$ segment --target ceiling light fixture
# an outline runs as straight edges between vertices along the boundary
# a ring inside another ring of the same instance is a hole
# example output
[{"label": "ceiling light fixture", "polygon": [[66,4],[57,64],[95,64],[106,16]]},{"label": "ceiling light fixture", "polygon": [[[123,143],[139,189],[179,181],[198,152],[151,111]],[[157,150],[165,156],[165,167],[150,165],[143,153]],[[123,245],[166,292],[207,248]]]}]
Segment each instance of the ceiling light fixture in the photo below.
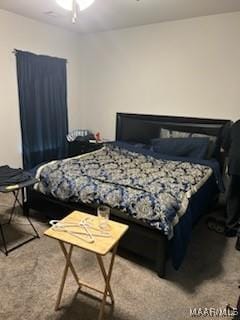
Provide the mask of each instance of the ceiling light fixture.
[{"label": "ceiling light fixture", "polygon": [[93,4],[95,0],[56,0],[57,4],[59,5],[66,10],[72,11],[73,15],[72,16],[72,22],[75,23],[77,19],[78,11],[82,11],[86,9]]}]

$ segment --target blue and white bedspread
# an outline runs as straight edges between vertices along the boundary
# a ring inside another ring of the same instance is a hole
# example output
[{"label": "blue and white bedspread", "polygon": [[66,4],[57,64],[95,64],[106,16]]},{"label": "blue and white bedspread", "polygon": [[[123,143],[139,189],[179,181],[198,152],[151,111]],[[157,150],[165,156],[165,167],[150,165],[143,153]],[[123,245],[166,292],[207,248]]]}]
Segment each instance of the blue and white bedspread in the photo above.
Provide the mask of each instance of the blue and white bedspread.
[{"label": "blue and white bedspread", "polygon": [[181,161],[160,160],[153,157],[124,149],[117,146],[109,145],[97,151],[69,159],[54,161],[40,167],[37,172],[37,177],[41,180],[35,187],[36,190],[64,201],[80,202],[87,203],[103,203],[109,205],[110,207],[119,209],[128,214],[147,223],[153,227],[163,231],[170,239],[173,235],[173,228],[180,218],[186,211],[190,197],[203,185],[212,173],[212,169],[208,166]]}]

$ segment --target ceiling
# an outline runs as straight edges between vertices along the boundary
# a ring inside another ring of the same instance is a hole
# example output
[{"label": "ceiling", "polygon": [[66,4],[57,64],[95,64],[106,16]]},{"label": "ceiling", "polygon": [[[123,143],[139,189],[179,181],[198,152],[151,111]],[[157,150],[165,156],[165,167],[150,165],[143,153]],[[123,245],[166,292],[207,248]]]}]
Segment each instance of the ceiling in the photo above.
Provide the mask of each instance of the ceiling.
[{"label": "ceiling", "polygon": [[184,19],[194,17],[230,12],[240,11],[240,0],[137,0],[95,0],[94,4],[86,10],[81,12],[75,26],[71,21],[71,13],[63,9],[56,4],[55,0],[0,0],[0,9],[6,10],[34,19],[51,24],[60,26],[80,33],[93,32],[124,28],[155,23],[166,21]]}]

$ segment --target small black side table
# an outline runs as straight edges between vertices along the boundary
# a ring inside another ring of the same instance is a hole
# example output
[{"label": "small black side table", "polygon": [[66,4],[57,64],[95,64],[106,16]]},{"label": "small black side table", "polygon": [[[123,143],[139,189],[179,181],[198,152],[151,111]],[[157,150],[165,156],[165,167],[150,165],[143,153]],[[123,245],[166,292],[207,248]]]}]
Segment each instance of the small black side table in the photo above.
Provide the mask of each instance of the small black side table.
[{"label": "small black side table", "polygon": [[101,143],[92,143],[88,141],[81,141],[75,140],[77,141],[69,142],[69,148],[68,157],[72,157],[86,153],[94,151],[99,149],[104,145]]},{"label": "small black side table", "polygon": [[[24,200],[25,193],[25,189],[27,189],[27,187],[33,186],[38,180],[34,178],[21,182],[15,185],[4,186],[0,186],[0,192],[4,193],[8,193],[10,192],[12,193],[14,197],[14,201],[11,210],[9,220],[2,224],[0,221],[0,232],[2,239],[4,250],[5,255],[7,256],[10,252],[31,241],[35,239],[40,237],[36,229],[30,219],[29,214],[29,209],[26,202]],[[6,240],[5,238],[3,225],[10,225],[16,209],[17,204],[20,206],[23,212],[23,216],[26,217],[27,220],[32,228],[34,232],[34,233],[31,237],[17,245],[9,249],[8,250]],[[21,199],[20,201],[19,197],[21,193]]]}]

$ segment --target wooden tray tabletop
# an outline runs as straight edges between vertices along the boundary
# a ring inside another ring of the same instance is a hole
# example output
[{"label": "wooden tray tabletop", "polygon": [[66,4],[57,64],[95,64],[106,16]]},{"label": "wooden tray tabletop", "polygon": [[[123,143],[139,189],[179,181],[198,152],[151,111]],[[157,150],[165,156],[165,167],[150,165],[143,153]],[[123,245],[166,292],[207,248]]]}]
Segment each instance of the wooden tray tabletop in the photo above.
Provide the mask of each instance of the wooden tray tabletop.
[{"label": "wooden tray tabletop", "polygon": [[[114,246],[121,238],[128,229],[128,226],[124,224],[109,220],[108,223],[108,230],[111,235],[110,237],[94,237],[95,240],[92,244],[86,241],[68,233],[63,231],[55,230],[54,231],[52,227],[45,231],[44,234],[49,237],[72,245],[76,246],[85,250],[93,252],[100,255],[106,255]],[[95,216],[85,213],[78,211],[74,211],[66,217],[58,222],[64,224],[78,224],[84,219],[88,218],[91,225],[95,228],[99,229],[99,218]],[[81,227],[66,227],[66,229],[72,231],[84,232],[84,229]]]}]

